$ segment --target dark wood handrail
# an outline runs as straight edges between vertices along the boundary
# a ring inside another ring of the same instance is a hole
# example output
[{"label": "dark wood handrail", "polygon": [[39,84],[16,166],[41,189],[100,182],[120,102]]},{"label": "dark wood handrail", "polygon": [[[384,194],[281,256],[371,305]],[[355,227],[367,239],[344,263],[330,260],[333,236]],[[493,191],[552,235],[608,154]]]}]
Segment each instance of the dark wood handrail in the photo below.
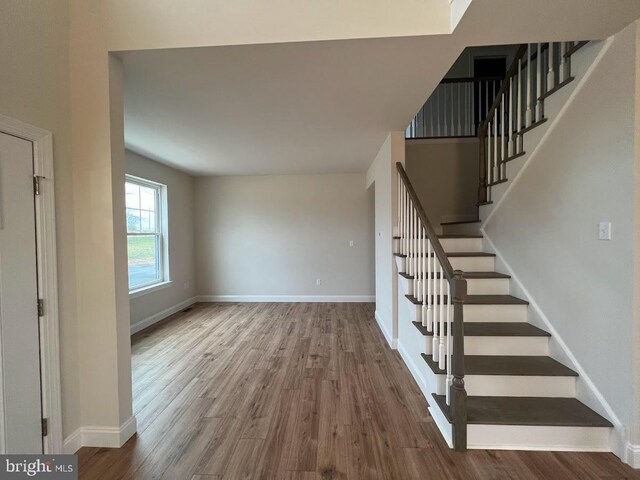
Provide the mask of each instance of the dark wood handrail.
[{"label": "dark wood handrail", "polygon": [[467,283],[462,271],[453,269],[436,233],[401,163],[396,163],[397,171],[421,222],[436,257],[439,261],[443,272],[450,286],[450,293],[453,305],[453,320],[451,325],[453,349],[451,357],[451,365],[452,383],[449,388],[449,394],[450,402],[449,411],[452,424],[452,438],[455,451],[467,451],[467,425],[466,392],[464,380],[465,371],[464,358],[464,332],[463,309],[467,294]]},{"label": "dark wood handrail", "polygon": [[408,193],[426,232],[427,236],[431,242],[433,250],[443,269],[445,276],[450,282],[454,281],[455,275],[454,271],[434,229],[422,206],[414,189],[401,163],[397,161],[396,165],[398,173],[406,187]]}]

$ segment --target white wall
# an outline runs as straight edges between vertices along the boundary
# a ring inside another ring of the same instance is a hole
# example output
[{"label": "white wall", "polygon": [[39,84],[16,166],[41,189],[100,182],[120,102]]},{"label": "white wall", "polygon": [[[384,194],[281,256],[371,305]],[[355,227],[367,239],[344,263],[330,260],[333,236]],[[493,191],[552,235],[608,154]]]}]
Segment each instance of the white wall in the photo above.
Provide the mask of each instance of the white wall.
[{"label": "white wall", "polygon": [[397,272],[393,255],[393,229],[396,225],[397,213],[397,178],[396,162],[405,163],[405,145],[404,132],[391,132],[388,136],[368,170],[366,177],[366,186],[375,188],[375,281],[376,303],[376,318],[388,342],[395,348],[396,340],[398,336],[397,313]]},{"label": "white wall", "polygon": [[438,228],[441,222],[473,220],[477,218],[477,206],[479,144],[476,138],[455,138],[445,139],[408,140],[406,144],[406,172],[434,228]]},{"label": "white wall", "polygon": [[170,310],[193,298],[195,294],[195,279],[194,198],[194,177],[127,150],[126,155],[126,173],[132,175],[166,185],[167,189],[168,246],[171,286],[130,299],[130,319],[132,327],[136,330],[160,319],[159,313]]},{"label": "white wall", "polygon": [[[633,386],[638,372],[634,371],[634,324],[633,299],[634,211],[634,164],[635,30],[633,25],[615,36],[611,46],[557,119],[488,221],[485,227],[486,232],[540,310],[533,318],[534,323],[543,323],[544,316],[557,333],[554,340],[562,339],[622,424],[631,430],[638,405]],[[611,417],[590,395],[583,376],[578,381],[578,393],[593,407]],[[598,241],[598,224],[602,221],[612,221],[614,238],[610,241]]]},{"label": "white wall", "polygon": [[[196,278],[198,294],[226,299],[269,297],[286,300],[292,297],[303,300],[313,297],[362,301],[371,300],[374,294],[373,247],[370,200],[364,181],[364,174],[336,174],[331,175],[247,176],[199,177],[195,183]],[[319,277],[321,285],[315,285]],[[354,247],[348,246],[353,239]]]}]

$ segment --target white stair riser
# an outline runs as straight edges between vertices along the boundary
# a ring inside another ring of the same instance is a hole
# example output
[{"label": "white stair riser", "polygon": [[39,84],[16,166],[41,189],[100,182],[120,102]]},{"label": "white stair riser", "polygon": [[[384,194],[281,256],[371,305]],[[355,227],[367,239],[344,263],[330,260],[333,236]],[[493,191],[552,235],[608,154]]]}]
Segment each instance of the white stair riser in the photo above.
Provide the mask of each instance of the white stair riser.
[{"label": "white stair riser", "polygon": [[[454,270],[460,270],[464,272],[490,272],[495,271],[495,257],[486,257],[449,257],[449,260]],[[413,257],[396,257],[396,262],[399,272],[407,272],[408,265],[407,264],[407,258],[411,262]]]},{"label": "white stair riser", "polygon": [[[543,356],[548,355],[548,337],[527,337],[505,336],[492,337],[490,336],[465,336],[464,349],[466,355],[520,355]],[[424,336],[424,354],[431,355],[433,351],[432,346],[433,337],[429,336]]]},{"label": "white stair riser", "polygon": [[465,387],[468,395],[473,396],[508,396],[531,397],[575,397],[575,377],[569,376],[535,376],[487,375],[465,375]]},{"label": "white stair riser", "polygon": [[[503,295],[508,295],[510,290],[509,283],[509,279],[467,279],[467,293],[470,295],[492,294]],[[406,281],[405,294],[414,295],[414,284],[418,287],[417,282],[400,277],[404,283]],[[438,280],[435,284],[435,293],[440,294],[440,283]],[[447,290],[446,282],[443,287],[444,294],[446,294]],[[423,288],[422,283],[419,288]]]},{"label": "white stair riser", "polygon": [[449,257],[450,264],[454,270],[460,270],[464,272],[487,272],[495,270],[495,257]]},{"label": "white stair riser", "polygon": [[510,293],[510,280],[507,278],[502,278],[500,279],[467,279],[467,294],[471,295],[490,294],[506,295]]},{"label": "white stair riser", "polygon": [[465,354],[470,355],[524,355],[541,356],[548,355],[549,351],[549,337],[530,337],[508,336],[502,336],[490,337],[492,336],[473,337],[465,336]]},{"label": "white stair riser", "polygon": [[440,240],[444,250],[448,253],[459,252],[483,252],[483,245],[482,238],[464,238],[448,239],[444,238]]},{"label": "white stair riser", "polygon": [[[463,307],[463,318],[464,322],[527,322],[527,305],[473,305],[465,304]],[[412,312],[412,318],[408,319],[411,321],[422,321],[422,305],[415,305],[408,298],[402,299],[415,307],[409,310]]]},{"label": "white stair riser", "polygon": [[[445,252],[449,253],[458,252],[483,252],[483,247],[482,238],[449,238],[451,239],[442,238],[440,242]],[[425,248],[424,241],[421,244],[419,240],[408,241],[404,240],[401,246],[400,244],[400,240],[394,238],[394,252],[400,252],[402,247],[402,251],[405,252],[407,248],[410,248],[412,252],[417,251],[418,248]]]},{"label": "white stair riser", "polygon": [[464,304],[463,315],[464,322],[527,322],[528,305],[474,305]]},{"label": "white stair riser", "polygon": [[480,223],[462,223],[464,224],[446,225],[442,225],[442,231],[444,235],[475,235],[480,233]]},{"label": "white stair riser", "polygon": [[581,427],[547,426],[493,425],[485,425],[469,424],[467,431],[468,448],[473,449],[543,450],[556,451],[610,451],[609,435],[611,429],[606,427]]}]

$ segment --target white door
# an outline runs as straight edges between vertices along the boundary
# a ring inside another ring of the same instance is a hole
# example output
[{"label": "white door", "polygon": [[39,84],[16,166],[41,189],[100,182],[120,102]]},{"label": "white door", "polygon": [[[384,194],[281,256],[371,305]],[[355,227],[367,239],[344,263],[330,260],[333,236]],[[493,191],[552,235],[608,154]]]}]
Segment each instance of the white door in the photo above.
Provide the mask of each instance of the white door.
[{"label": "white door", "polygon": [[37,269],[35,213],[33,178],[34,171],[32,143],[0,132],[0,359],[0,369],[2,381],[0,385],[2,408],[0,412],[0,432],[6,453],[43,453],[41,420],[42,416],[40,365]]}]

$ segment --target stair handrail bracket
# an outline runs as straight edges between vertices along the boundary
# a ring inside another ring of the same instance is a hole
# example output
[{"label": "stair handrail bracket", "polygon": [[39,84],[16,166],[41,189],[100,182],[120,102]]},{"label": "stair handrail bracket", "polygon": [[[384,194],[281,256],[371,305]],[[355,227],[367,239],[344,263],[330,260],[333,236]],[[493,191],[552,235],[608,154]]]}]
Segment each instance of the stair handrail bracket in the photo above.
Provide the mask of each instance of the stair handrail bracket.
[{"label": "stair handrail bracket", "polygon": [[463,307],[467,297],[467,283],[462,271],[453,269],[446,253],[400,161],[396,165],[398,174],[398,210],[396,232],[396,252],[404,261],[404,270],[409,279],[412,295],[417,303],[416,312],[419,322],[432,334],[431,353],[433,361],[438,363],[439,368],[446,372],[446,401],[452,426],[452,439],[454,450],[465,451],[467,447],[467,419],[465,382]]}]

